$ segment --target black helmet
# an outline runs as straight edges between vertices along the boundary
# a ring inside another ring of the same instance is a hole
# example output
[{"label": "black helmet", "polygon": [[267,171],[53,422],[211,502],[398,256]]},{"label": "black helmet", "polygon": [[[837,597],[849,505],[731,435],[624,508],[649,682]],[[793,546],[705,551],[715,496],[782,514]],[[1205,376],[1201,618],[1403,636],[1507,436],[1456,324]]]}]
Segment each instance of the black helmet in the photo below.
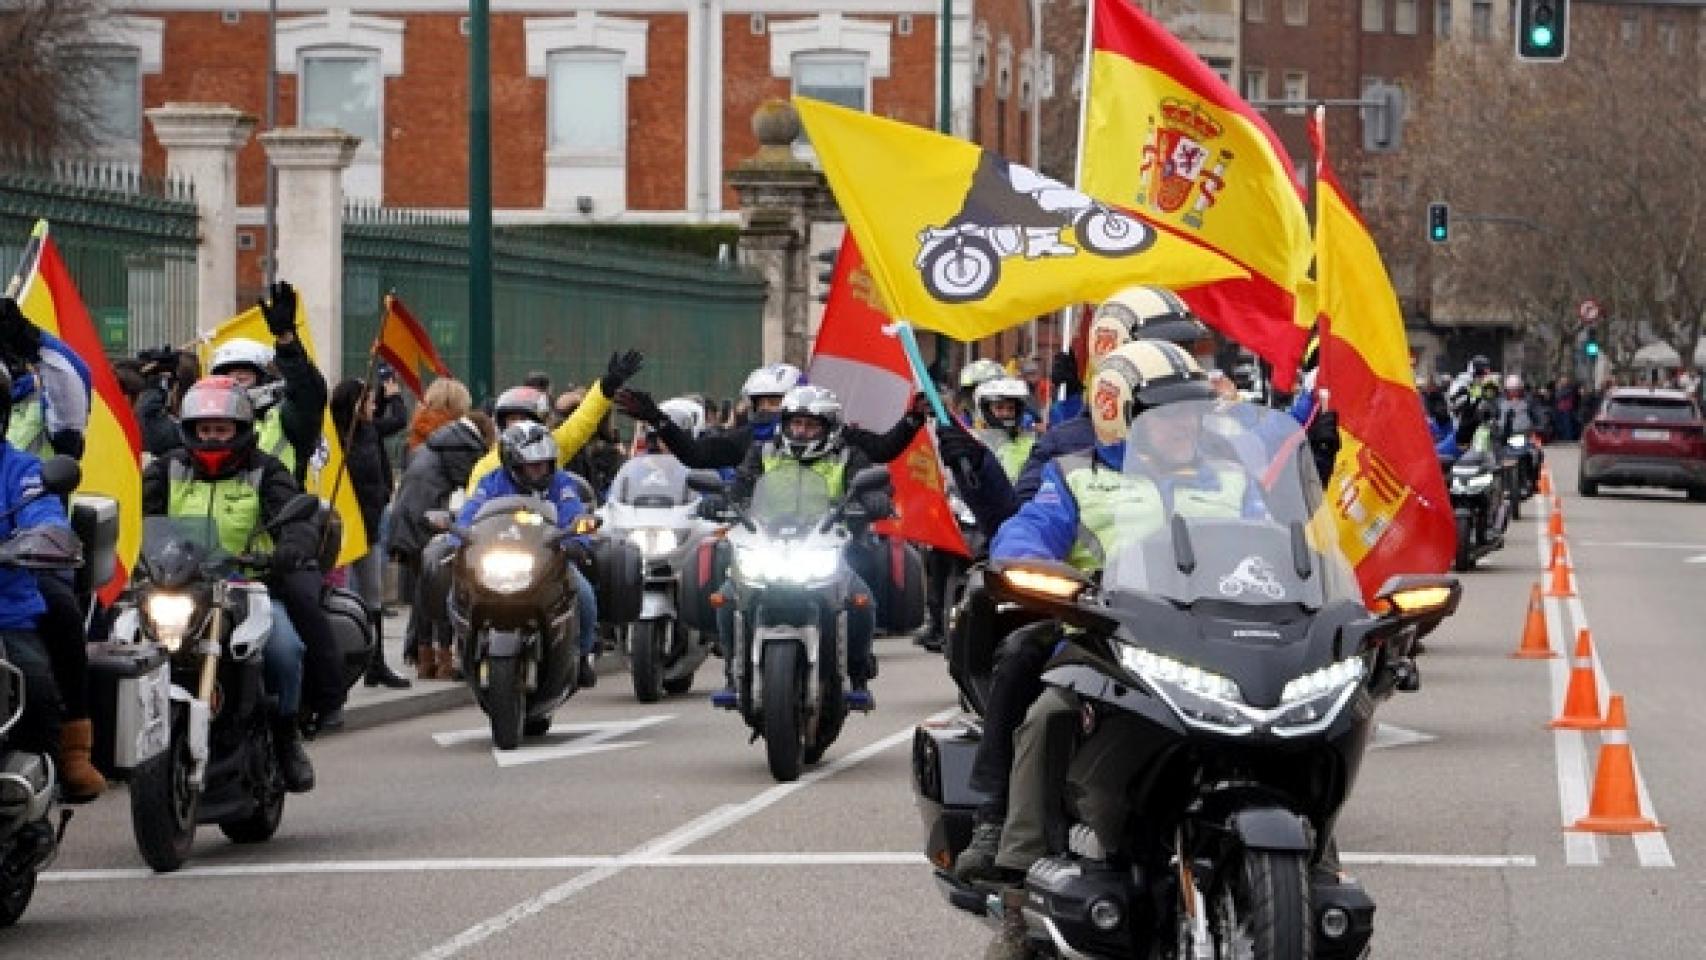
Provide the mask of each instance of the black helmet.
[{"label": "black helmet", "polygon": [[[549,489],[558,459],[558,447],[551,433],[541,424],[523,421],[506,427],[499,440],[500,458],[503,468],[518,489],[541,493]],[[549,469],[537,475],[523,468],[541,463],[549,464]]]},{"label": "black helmet", "polygon": [[[210,376],[199,380],[186,391],[181,401],[180,428],[183,441],[198,472],[208,479],[221,479],[236,472],[259,440],[254,428],[254,413],[248,392],[230,376]],[[203,441],[196,428],[201,421],[228,420],[235,426],[235,435],[229,441]]]}]

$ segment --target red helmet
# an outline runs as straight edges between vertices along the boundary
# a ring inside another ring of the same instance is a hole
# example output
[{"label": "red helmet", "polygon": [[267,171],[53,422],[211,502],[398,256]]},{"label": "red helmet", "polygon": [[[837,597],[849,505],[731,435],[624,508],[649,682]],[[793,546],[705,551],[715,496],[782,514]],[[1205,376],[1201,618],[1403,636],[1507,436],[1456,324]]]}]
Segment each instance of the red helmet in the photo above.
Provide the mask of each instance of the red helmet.
[{"label": "red helmet", "polygon": [[[245,389],[229,376],[209,376],[198,381],[183,395],[179,420],[182,437],[197,472],[207,479],[221,479],[234,473],[257,443],[252,405]],[[196,425],[207,421],[230,421],[235,429],[230,440],[202,440]]]}]

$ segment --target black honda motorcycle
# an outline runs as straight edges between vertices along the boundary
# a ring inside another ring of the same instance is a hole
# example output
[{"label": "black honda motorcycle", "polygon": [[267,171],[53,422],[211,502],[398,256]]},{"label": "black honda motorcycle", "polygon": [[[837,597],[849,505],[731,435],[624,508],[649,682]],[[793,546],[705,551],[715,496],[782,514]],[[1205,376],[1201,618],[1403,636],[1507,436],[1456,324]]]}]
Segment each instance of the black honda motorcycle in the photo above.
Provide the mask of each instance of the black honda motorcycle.
[{"label": "black honda motorcycle", "polygon": [[[1099,581],[1048,560],[997,560],[975,582],[950,638],[950,669],[974,712],[984,707],[994,643],[1019,622],[1047,619],[1066,626],[1065,643],[1044,672],[1043,682],[1064,705],[1045,726],[1050,806],[1045,830],[1048,852],[1023,879],[1022,920],[1033,956],[1249,959],[1361,956],[1372,934],[1373,903],[1358,885],[1319,865],[1338,813],[1354,784],[1379,700],[1417,684],[1412,645],[1455,609],[1460,587],[1446,576],[1397,577],[1366,606],[1331,528],[1312,525],[1321,494],[1300,430],[1284,414],[1191,402],[1153,408],[1134,421],[1122,485],[1165,489],[1181,475],[1216,475],[1221,490],[1242,491],[1243,507],[1230,514],[1193,510],[1125,516]],[[994,919],[1014,900],[957,881],[948,869],[968,842],[979,795],[968,785],[981,722],[969,716],[919,727],[914,744],[914,784],[938,881],[952,906]]]}]

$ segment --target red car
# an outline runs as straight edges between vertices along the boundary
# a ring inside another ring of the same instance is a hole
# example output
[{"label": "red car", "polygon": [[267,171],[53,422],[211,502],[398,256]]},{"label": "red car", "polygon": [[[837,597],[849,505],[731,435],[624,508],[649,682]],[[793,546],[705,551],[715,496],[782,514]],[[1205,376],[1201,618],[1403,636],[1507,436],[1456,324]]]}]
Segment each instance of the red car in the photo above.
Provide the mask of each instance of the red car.
[{"label": "red car", "polygon": [[1675,390],[1624,387],[1610,391],[1583,437],[1577,487],[1583,496],[1596,496],[1601,486],[1648,486],[1685,490],[1691,501],[1706,502],[1706,426],[1699,406],[1688,394]]}]

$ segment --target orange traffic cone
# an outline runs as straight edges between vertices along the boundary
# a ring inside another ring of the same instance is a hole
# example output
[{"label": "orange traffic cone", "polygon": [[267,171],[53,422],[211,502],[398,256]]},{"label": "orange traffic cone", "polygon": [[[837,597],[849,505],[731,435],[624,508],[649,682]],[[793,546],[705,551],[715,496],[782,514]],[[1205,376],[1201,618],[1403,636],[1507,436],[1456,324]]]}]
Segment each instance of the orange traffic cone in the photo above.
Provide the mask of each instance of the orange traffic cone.
[{"label": "orange traffic cone", "polygon": [[1582,730],[1601,729],[1606,725],[1599,713],[1596,675],[1594,671],[1591,639],[1587,628],[1579,629],[1577,643],[1571,666],[1571,672],[1562,711],[1548,726],[1553,729],[1577,729]]},{"label": "orange traffic cone", "polygon": [[1663,830],[1662,825],[1642,813],[1632,753],[1628,738],[1623,696],[1614,694],[1610,698],[1588,814],[1569,828],[1575,831],[1624,834]]},{"label": "orange traffic cone", "polygon": [[1564,532],[1563,518],[1559,504],[1555,500],[1548,518],[1548,535],[1555,538],[1563,536]]},{"label": "orange traffic cone", "polygon": [[1554,562],[1550,568],[1551,579],[1545,595],[1556,598],[1565,598],[1575,596],[1571,580],[1571,568],[1563,563]]},{"label": "orange traffic cone", "polygon": [[1542,471],[1539,477],[1537,488],[1537,492],[1543,495],[1549,495],[1553,493],[1552,483],[1550,477],[1549,471]]},{"label": "orange traffic cone", "polygon": [[1557,655],[1550,648],[1542,609],[1540,584],[1536,582],[1532,587],[1523,631],[1519,647],[1510,657],[1518,659],[1544,659],[1553,658]]},{"label": "orange traffic cone", "polygon": [[1548,570],[1564,566],[1570,566],[1566,544],[1563,537],[1553,537],[1551,554],[1548,565]]}]

